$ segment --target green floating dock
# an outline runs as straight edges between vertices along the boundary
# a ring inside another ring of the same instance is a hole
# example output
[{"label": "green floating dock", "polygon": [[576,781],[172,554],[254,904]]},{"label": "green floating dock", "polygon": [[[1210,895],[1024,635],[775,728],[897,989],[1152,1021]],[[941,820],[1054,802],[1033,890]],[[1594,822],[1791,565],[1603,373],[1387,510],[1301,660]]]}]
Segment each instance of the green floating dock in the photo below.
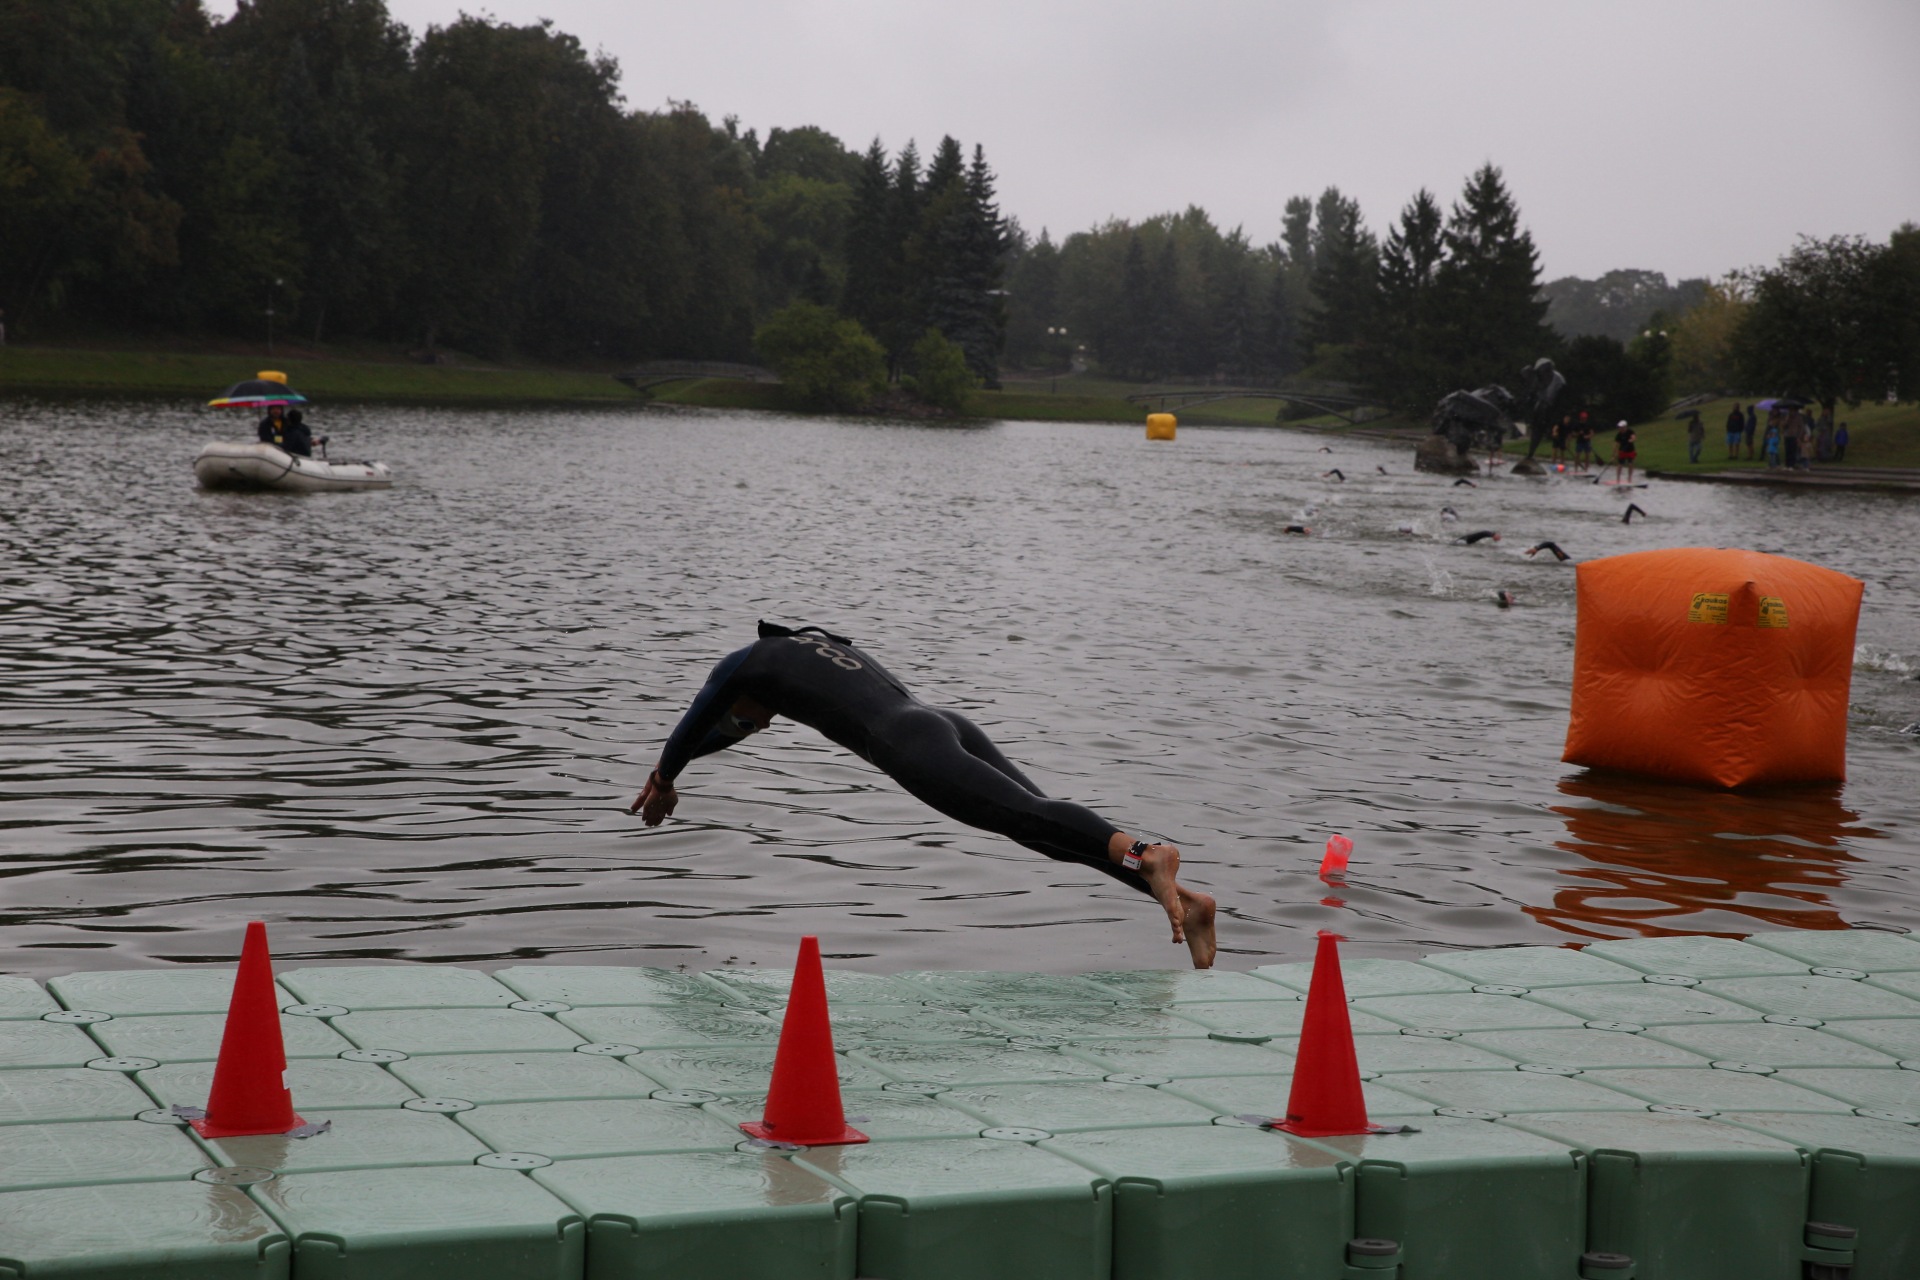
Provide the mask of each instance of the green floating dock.
[{"label": "green floating dock", "polygon": [[1304,963],[1233,972],[827,974],[845,1110],[870,1144],[795,1150],[745,1140],[737,1125],[762,1115],[789,977],[783,970],[522,966],[491,973],[427,965],[314,967],[279,974],[289,1081],[302,1116],[331,1125],[316,1136],[202,1140],[169,1109],[206,1103],[232,971],[94,972],[37,983],[0,976],[0,1276],[12,1280],[978,1280],[1913,1280],[1920,1275],[1920,940],[1882,931],[1608,941],[1580,949],[1525,947],[1345,964],[1353,1027],[1370,1114],[1413,1131],[1306,1140],[1257,1126],[1286,1107],[1310,970]]}]

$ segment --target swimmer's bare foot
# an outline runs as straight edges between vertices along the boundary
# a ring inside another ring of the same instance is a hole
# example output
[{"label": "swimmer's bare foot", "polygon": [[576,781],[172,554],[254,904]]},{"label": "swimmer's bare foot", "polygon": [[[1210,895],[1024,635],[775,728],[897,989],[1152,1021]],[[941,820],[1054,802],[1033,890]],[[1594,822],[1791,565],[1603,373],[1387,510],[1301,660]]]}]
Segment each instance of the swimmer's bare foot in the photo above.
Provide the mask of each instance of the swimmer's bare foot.
[{"label": "swimmer's bare foot", "polygon": [[1172,941],[1187,943],[1195,968],[1212,967],[1216,949],[1214,923],[1216,904],[1212,896],[1182,887],[1177,882],[1180,854],[1178,848],[1170,844],[1154,844],[1142,854],[1140,871],[1151,893],[1166,912],[1172,928]]},{"label": "swimmer's bare foot", "polygon": [[1182,907],[1185,938],[1195,969],[1207,969],[1213,967],[1216,951],[1215,925],[1216,901],[1211,895],[1181,887],[1178,891]]}]

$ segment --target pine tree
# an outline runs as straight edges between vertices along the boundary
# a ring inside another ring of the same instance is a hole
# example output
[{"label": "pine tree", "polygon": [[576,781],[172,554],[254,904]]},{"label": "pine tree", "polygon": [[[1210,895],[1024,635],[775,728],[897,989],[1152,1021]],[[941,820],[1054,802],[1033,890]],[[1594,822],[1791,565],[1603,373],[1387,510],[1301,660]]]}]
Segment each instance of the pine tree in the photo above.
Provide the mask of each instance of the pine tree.
[{"label": "pine tree", "polygon": [[1341,195],[1337,188],[1329,187],[1317,202],[1313,232],[1311,286],[1313,306],[1303,329],[1309,358],[1314,358],[1321,348],[1352,348],[1362,343],[1370,331],[1374,311],[1378,255],[1377,241],[1363,225],[1358,203]]},{"label": "pine tree", "polygon": [[862,158],[860,171],[854,190],[846,244],[847,275],[842,307],[845,314],[859,323],[871,334],[884,330],[898,247],[891,236],[892,188],[886,152],[877,136]]},{"label": "pine tree", "polygon": [[1517,379],[1522,369],[1552,348],[1554,338],[1544,321],[1548,303],[1540,297],[1539,259],[1530,234],[1521,228],[1518,209],[1507,191],[1500,170],[1489,163],[1469,177],[1460,201],[1453,206],[1443,237],[1445,256],[1436,276],[1437,332],[1442,338],[1438,353],[1450,367],[1456,387]]},{"label": "pine tree", "polygon": [[1444,256],[1443,215],[1433,194],[1423,188],[1401,212],[1400,221],[1391,231],[1380,253],[1379,304],[1362,369],[1363,380],[1387,402],[1410,413],[1422,413],[1450,389],[1448,372],[1439,364],[1434,351],[1441,345],[1435,299],[1439,272]]}]

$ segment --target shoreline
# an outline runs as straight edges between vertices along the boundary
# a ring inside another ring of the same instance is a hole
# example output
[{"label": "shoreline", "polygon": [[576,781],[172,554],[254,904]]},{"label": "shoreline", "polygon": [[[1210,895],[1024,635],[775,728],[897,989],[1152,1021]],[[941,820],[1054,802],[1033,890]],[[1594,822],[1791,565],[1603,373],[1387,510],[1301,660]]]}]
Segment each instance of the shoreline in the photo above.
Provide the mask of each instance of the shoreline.
[{"label": "shoreline", "polygon": [[[221,388],[267,367],[285,371],[294,385],[319,402],[453,407],[524,406],[611,408],[661,405],[806,414],[784,403],[778,384],[717,379],[688,379],[636,393],[614,380],[615,369],[495,365],[452,354],[460,363],[425,364],[396,358],[390,351],[322,355],[294,350],[270,356],[254,351],[83,348],[34,344],[0,347],[0,398],[209,399]],[[1010,377],[999,390],[970,392],[965,413],[940,420],[957,422],[1001,420],[1143,424],[1147,411],[1124,398],[1142,385],[1076,375]],[[1744,484],[1804,484],[1812,488],[1873,487],[1920,491],[1912,477],[1842,483],[1839,476],[1808,481],[1768,479],[1764,462],[1719,458],[1719,433],[1711,428],[1702,462],[1688,462],[1684,422],[1667,415],[1637,425],[1642,471],[1667,479]],[[1186,426],[1290,428],[1325,436],[1405,443],[1411,450],[1426,433],[1426,424],[1390,416],[1352,425],[1336,418],[1279,419],[1275,400],[1223,400],[1175,416]],[[1920,471],[1920,404],[1864,404],[1842,411],[1855,424],[1845,472]],[[1698,406],[1706,421],[1716,424],[1736,398],[1727,397]],[[1610,453],[1611,431],[1596,431],[1596,453]],[[1503,451],[1508,458],[1524,451],[1524,442],[1513,441]]]}]

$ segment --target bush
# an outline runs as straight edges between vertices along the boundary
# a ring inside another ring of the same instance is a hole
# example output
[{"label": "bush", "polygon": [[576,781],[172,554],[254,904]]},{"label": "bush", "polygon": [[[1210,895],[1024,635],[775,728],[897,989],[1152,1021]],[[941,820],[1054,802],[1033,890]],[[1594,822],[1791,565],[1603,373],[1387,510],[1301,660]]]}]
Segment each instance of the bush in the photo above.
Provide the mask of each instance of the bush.
[{"label": "bush", "polygon": [[928,404],[957,413],[964,410],[966,397],[979,383],[967,365],[964,349],[949,340],[938,329],[928,328],[912,349],[908,359],[909,375],[906,380],[907,388]]},{"label": "bush", "polygon": [[884,349],[858,323],[814,302],[797,301],[775,314],[755,333],[754,346],[761,357],[780,377],[787,396],[799,407],[823,410],[853,411],[865,408],[884,387],[886,378]]},{"label": "bush", "polygon": [[1570,340],[1558,368],[1567,380],[1568,395],[1554,406],[1557,413],[1589,411],[1599,420],[1625,419],[1631,422],[1645,422],[1658,417],[1666,406],[1665,340],[1636,340],[1633,350],[1605,335],[1581,335]]}]

